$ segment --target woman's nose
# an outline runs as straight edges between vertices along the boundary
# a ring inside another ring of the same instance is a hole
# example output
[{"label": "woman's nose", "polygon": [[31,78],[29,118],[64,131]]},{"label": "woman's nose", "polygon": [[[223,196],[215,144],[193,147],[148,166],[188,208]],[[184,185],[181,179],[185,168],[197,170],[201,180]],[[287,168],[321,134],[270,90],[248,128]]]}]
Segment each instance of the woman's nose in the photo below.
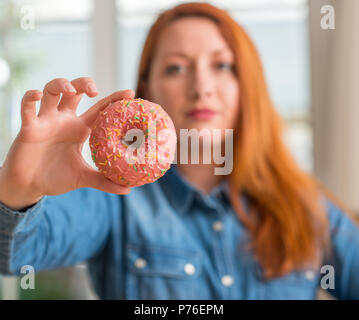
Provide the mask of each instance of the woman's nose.
[{"label": "woman's nose", "polygon": [[213,93],[213,86],[211,78],[209,73],[205,70],[202,69],[204,68],[197,67],[197,68],[193,70],[192,79],[192,81],[190,81],[189,88],[190,96],[193,100],[197,100],[206,99],[210,98]]},{"label": "woman's nose", "polygon": [[210,97],[211,96],[211,92],[205,88],[203,89],[202,87],[198,87],[197,89],[192,90],[191,97],[193,100],[197,100],[206,99]]}]

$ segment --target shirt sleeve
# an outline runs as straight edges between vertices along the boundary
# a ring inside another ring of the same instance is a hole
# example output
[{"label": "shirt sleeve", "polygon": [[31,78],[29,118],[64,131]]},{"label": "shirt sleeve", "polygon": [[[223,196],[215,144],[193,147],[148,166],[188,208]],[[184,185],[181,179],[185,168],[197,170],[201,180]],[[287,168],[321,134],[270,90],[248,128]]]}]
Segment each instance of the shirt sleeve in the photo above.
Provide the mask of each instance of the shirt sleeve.
[{"label": "shirt sleeve", "polygon": [[327,199],[326,198],[327,211],[330,225],[331,245],[332,247],[330,256],[326,258],[324,265],[329,265],[334,272],[334,289],[327,288],[328,292],[337,299],[359,299],[359,229],[358,224],[337,206]]},{"label": "shirt sleeve", "polygon": [[19,275],[23,265],[31,265],[36,272],[42,270],[70,266],[88,260],[105,246],[114,216],[120,209],[120,196],[89,188],[83,188],[56,196],[45,196],[34,205],[23,211],[12,210],[0,202],[0,273],[7,275]]}]

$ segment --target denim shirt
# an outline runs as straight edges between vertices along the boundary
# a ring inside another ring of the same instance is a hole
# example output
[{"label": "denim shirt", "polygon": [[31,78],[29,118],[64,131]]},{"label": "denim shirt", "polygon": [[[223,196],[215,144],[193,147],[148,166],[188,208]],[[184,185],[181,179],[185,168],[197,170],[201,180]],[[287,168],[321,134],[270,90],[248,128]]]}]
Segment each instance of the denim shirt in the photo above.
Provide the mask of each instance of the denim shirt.
[{"label": "denim shirt", "polygon": [[[22,265],[32,265],[36,271],[74,265],[83,262],[87,262],[90,277],[97,295],[102,299],[315,299],[323,274],[319,269],[306,269],[265,281],[261,276],[261,269],[251,253],[242,246],[248,238],[248,233],[241,223],[229,202],[227,181],[220,184],[208,195],[201,193],[182,177],[173,164],[171,168],[160,180],[134,189],[127,195],[116,195],[89,188],[83,188],[58,196],[45,196],[33,206],[24,211],[15,211],[0,203],[0,272],[5,275],[20,275]],[[327,207],[333,249],[331,258],[323,263],[333,266],[335,273],[335,287],[327,291],[338,299],[359,299],[359,234],[357,225],[327,198],[323,198]],[[247,210],[245,197],[242,193],[243,208]]]}]

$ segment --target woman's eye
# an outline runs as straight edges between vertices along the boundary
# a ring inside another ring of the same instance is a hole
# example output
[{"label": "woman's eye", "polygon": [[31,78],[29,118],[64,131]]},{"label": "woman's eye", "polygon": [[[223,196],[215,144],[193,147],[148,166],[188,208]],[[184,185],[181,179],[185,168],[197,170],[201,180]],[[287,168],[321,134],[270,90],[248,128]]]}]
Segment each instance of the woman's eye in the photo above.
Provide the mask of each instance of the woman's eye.
[{"label": "woman's eye", "polygon": [[180,73],[183,68],[182,66],[178,65],[171,65],[166,68],[166,74],[175,74]]},{"label": "woman's eye", "polygon": [[219,70],[226,70],[233,71],[234,67],[233,64],[227,63],[217,63],[216,66]]}]

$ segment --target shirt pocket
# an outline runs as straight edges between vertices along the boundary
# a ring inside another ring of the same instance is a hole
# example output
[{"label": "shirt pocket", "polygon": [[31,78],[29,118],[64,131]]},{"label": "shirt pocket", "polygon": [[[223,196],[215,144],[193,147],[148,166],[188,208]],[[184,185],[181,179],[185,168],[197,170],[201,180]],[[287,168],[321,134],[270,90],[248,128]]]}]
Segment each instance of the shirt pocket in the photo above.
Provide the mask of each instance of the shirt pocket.
[{"label": "shirt pocket", "polygon": [[202,272],[202,264],[201,255],[197,252],[185,249],[148,245],[131,245],[126,246],[127,275],[126,280],[126,296],[130,299],[198,299],[200,293],[199,278]]},{"label": "shirt pocket", "polygon": [[310,300],[316,298],[317,287],[319,276],[316,270],[308,269],[301,271],[295,271],[281,277],[268,280],[269,281],[261,281],[259,285],[259,299],[274,300]]}]

